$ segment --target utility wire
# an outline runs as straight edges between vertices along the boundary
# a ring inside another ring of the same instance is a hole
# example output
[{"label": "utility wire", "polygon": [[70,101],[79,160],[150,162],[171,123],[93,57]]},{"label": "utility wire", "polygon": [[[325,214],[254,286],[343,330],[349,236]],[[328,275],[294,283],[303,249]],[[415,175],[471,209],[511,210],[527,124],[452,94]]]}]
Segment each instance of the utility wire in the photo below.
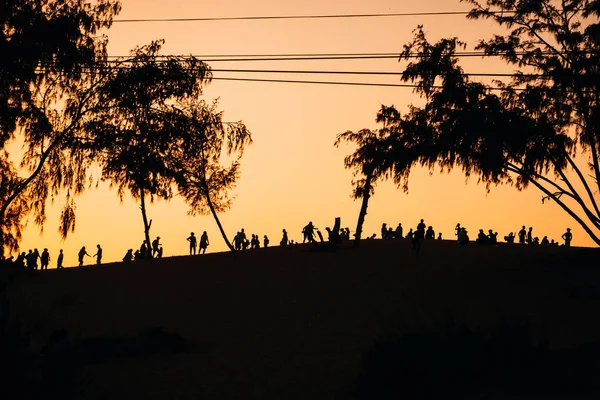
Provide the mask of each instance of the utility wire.
[{"label": "utility wire", "polygon": [[[413,88],[417,88],[421,86],[414,84],[404,84],[382,83],[356,82],[317,81],[305,80],[266,79],[254,78],[243,78],[221,77],[212,77],[212,80],[237,81],[272,83],[285,83],[308,84],[331,85],[361,86],[382,87]],[[496,91],[506,90],[505,88],[495,87],[486,87],[485,89]],[[523,91],[528,89],[522,88],[513,88],[510,90],[519,91]],[[442,89],[444,86],[435,85],[431,88]]]},{"label": "utility wire", "polygon": [[[403,75],[403,72],[373,71],[335,71],[313,70],[274,70],[252,69],[215,69],[211,68],[210,72],[221,72],[244,73],[263,73],[286,74],[319,74],[342,75],[384,75],[399,76]],[[500,77],[512,77],[516,74],[504,73],[464,73],[460,76]],[[548,75],[532,74],[525,74],[525,76],[532,77],[544,77]]]},{"label": "utility wire", "polygon": [[[262,54],[214,55],[160,55],[155,57],[160,61],[165,61],[170,57],[193,57],[208,62],[218,62],[265,61],[300,61],[307,60],[311,61],[328,60],[344,60],[367,59],[400,59],[400,52],[395,53],[332,53],[280,54]],[[457,57],[501,57],[506,54],[487,54],[481,51],[473,51],[471,52],[455,52],[453,55]],[[107,62],[118,62],[113,59],[128,59],[133,56],[121,56],[111,55]],[[565,52],[541,52],[540,55],[568,55],[571,53]],[[401,58],[415,58],[422,57],[424,54],[416,53],[411,53]],[[517,52],[511,55],[519,56],[529,54],[524,52]],[[588,52],[582,51],[577,54],[597,54],[594,52]]]},{"label": "utility wire", "polygon": [[[427,16],[448,16],[467,15],[470,11],[443,11],[441,12],[416,12],[394,13],[379,13],[357,14],[341,14],[319,15],[294,15],[272,16],[246,16],[224,17],[209,17],[187,18],[158,18],[136,19],[114,19],[113,23],[137,23],[160,22],[191,22],[214,21],[241,21],[264,20],[289,20],[293,19],[297,20],[308,19],[333,19],[356,18],[371,18],[394,17]],[[510,11],[504,11],[504,13],[515,13]]]}]

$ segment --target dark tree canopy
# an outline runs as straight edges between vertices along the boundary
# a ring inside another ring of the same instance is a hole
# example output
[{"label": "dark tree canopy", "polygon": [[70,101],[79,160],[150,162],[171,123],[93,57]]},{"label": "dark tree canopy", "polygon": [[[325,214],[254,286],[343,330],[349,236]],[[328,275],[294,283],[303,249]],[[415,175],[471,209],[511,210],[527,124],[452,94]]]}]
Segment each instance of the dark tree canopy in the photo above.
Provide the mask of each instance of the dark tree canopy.
[{"label": "dark tree canopy", "polygon": [[467,46],[457,38],[447,38],[434,43],[429,43],[421,25],[416,29],[414,39],[405,45],[399,61],[407,63],[401,80],[416,84],[415,92],[426,100],[423,107],[410,106],[405,115],[393,113],[388,124],[392,143],[384,158],[383,169],[406,188],[411,167],[417,165],[448,170],[459,167],[466,176],[476,175],[485,185],[511,184],[520,190],[532,185],[542,191],[544,200],[552,200],[577,221],[595,242],[600,244],[600,211],[599,207],[600,175],[600,111],[598,100],[600,93],[600,0],[489,0],[483,4],[475,0],[463,0],[474,7],[467,18],[476,19],[487,18],[497,23],[504,33],[479,42],[476,47],[486,55],[502,59],[517,71],[508,79],[496,81],[491,85],[474,81],[460,66],[456,51]]},{"label": "dark tree canopy", "polygon": [[179,155],[181,146],[188,146],[189,133],[182,128],[176,103],[183,100],[198,101],[204,84],[210,81],[211,74],[207,65],[193,57],[158,57],[163,41],[158,41],[134,50],[131,57],[120,61],[112,70],[113,76],[101,95],[106,107],[87,128],[96,133],[95,147],[100,150],[99,161],[102,168],[102,178],[110,181],[117,187],[121,198],[127,189],[141,204],[146,240],[150,243],[149,233],[150,225],[146,216],[145,197],[170,199],[179,174],[173,167],[173,160]]},{"label": "dark tree canopy", "polygon": [[[61,193],[66,195],[60,229],[64,237],[74,227],[73,196],[82,191],[87,183],[87,168],[91,162],[89,145],[90,133],[86,125],[98,109],[99,89],[106,81],[105,68],[97,68],[99,62],[106,61],[106,37],[98,35],[100,29],[110,27],[113,18],[120,10],[119,2],[111,0],[88,2],[80,0],[10,0],[0,3],[0,22],[2,26],[0,33],[0,98],[0,179],[3,183],[0,193],[0,249],[16,250],[24,218],[32,211],[35,222],[42,226],[45,220],[45,205],[49,197],[53,199]],[[12,142],[23,143],[23,155],[8,153],[7,146]]]},{"label": "dark tree canopy", "polygon": [[[198,102],[187,101],[177,105],[181,113],[182,128],[188,133],[185,143],[180,147],[181,152],[175,160],[175,168],[180,174],[178,189],[190,208],[190,214],[212,214],[228,247],[233,251],[234,249],[226,235],[217,214],[228,210],[231,206],[233,198],[228,193],[234,188],[240,176],[240,160],[243,155],[244,149],[252,143],[251,135],[247,128],[241,121],[231,122],[223,122],[223,112],[217,110],[218,105],[217,100],[209,105],[202,101]],[[224,156],[231,160],[229,166],[223,166]]]}]

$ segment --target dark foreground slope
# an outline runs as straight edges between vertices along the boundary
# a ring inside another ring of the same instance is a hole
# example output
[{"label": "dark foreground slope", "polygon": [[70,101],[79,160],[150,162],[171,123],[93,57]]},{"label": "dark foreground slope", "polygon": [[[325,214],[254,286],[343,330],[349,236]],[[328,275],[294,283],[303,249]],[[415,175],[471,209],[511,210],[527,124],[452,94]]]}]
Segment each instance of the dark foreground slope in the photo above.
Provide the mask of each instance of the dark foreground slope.
[{"label": "dark foreground slope", "polygon": [[179,334],[192,345],[191,351],[103,358],[85,367],[87,399],[343,399],[353,388],[361,358],[374,342],[395,332],[414,332],[450,320],[482,331],[493,330],[500,320],[529,321],[533,336],[548,339],[552,348],[570,347],[587,342],[600,342],[600,261],[594,250],[499,245],[495,247],[460,246],[450,242],[426,242],[419,257],[411,253],[408,241],[364,241],[361,248],[335,251],[312,251],[310,246],[264,249],[237,254],[216,254],[43,272],[21,280],[12,290],[12,304],[31,333],[33,347],[41,348],[53,330],[65,328],[72,343],[83,342],[90,337],[130,337],[152,327]]}]

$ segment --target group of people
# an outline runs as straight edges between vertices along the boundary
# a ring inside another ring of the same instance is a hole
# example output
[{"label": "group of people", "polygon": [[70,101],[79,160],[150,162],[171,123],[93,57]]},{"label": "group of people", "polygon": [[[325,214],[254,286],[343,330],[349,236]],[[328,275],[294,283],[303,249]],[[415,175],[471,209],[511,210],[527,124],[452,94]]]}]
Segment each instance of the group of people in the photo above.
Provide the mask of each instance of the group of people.
[{"label": "group of people", "polygon": [[[261,243],[259,235],[255,234],[251,234],[251,239],[248,239],[245,232],[243,228],[235,234],[233,241],[233,245],[236,251],[237,250],[257,249],[261,247]],[[266,249],[269,245],[270,241],[267,235],[264,235],[263,240],[263,245]]]},{"label": "group of people", "polygon": [[125,255],[122,260],[125,262],[135,261],[138,260],[152,258],[162,258],[163,252],[163,248],[160,242],[160,237],[157,236],[155,240],[154,239],[150,245],[147,240],[144,240],[139,250],[133,251],[133,249],[128,249]]},{"label": "group of people", "polygon": [[[36,247],[35,249],[20,253],[16,258],[11,257],[4,261],[13,265],[18,268],[25,268],[29,270],[47,270],[50,264],[51,258],[49,250],[45,247],[41,254]],[[91,256],[87,253],[85,246],[81,248],[78,254],[79,266],[83,266],[83,260],[85,256],[92,257],[96,257],[96,264],[101,264],[102,258],[102,249],[100,245],[97,245],[97,253]],[[56,259],[56,269],[60,269],[64,268],[63,261],[64,263],[64,254],[62,249],[60,249]]]},{"label": "group of people", "polygon": [[[206,231],[204,231],[200,238],[200,242],[198,248],[198,254],[202,253],[203,254],[205,253],[207,248],[209,245],[209,241],[208,236]],[[194,232],[191,232],[190,236],[186,239],[189,243],[189,247],[190,255],[196,255],[197,247],[197,238]]]},{"label": "group of people", "polygon": [[[519,244],[530,244],[548,246],[559,246],[559,243],[554,241],[554,239],[550,240],[545,235],[540,242],[539,237],[533,237],[533,229],[531,226],[527,231],[526,226],[522,226],[522,229],[518,233]],[[570,247],[573,236],[570,228],[567,228],[565,233],[560,237],[564,242],[564,247]],[[514,243],[516,236],[513,231],[506,236],[504,238],[507,243]]]},{"label": "group of people", "polygon": [[[550,246],[559,246],[559,243],[553,239],[549,240],[547,236],[544,236],[541,241],[538,236],[533,237],[533,227],[526,228],[526,226],[522,226],[522,228],[518,233],[518,235],[512,232],[503,237],[506,243],[515,243],[515,240],[518,236],[518,243],[523,244]],[[497,237],[499,232],[494,232],[491,228],[486,235],[483,229],[480,229],[476,241],[479,244],[495,244],[498,242]],[[469,238],[466,229],[458,224],[455,229],[458,243],[463,244],[469,243]],[[564,242],[563,246],[570,247],[573,236],[569,227],[561,237]]]},{"label": "group of people", "polygon": [[[395,229],[383,223],[381,227],[381,239],[409,239],[412,243],[412,249],[418,253],[424,240],[432,240],[436,238],[435,232],[432,226],[427,227],[422,218],[413,232],[412,227],[404,237],[403,228],[400,222]],[[41,253],[36,249],[20,253],[16,259],[11,258],[1,261],[32,270],[47,270],[51,260],[49,250],[45,247]],[[144,240],[139,250],[128,249],[123,259],[124,262],[150,258],[162,258],[163,248],[160,242],[160,236],[150,243]],[[533,227],[522,226],[521,230],[516,235],[513,231],[503,238],[508,243],[514,243],[517,236],[519,244],[526,244],[548,246],[559,246],[559,243],[544,236],[541,241],[533,235]],[[249,240],[243,228],[234,236],[233,243],[235,250],[257,249],[261,247],[260,235],[252,234]],[[338,245],[350,239],[350,228],[340,228],[340,221],[338,217],[333,228],[325,227],[328,234],[327,240],[330,245]],[[188,238],[190,255],[204,254],[209,245],[208,233],[204,231],[200,238],[199,244],[193,231]],[[317,243],[315,233],[321,243],[326,241],[319,229],[315,227],[311,220],[302,230],[303,239],[302,243]],[[487,233],[480,229],[475,241],[479,244],[496,244],[498,240],[498,233],[489,228]],[[98,243],[96,253],[92,255],[88,254],[84,245],[78,253],[78,266],[83,266],[85,257],[95,257],[97,265],[101,265],[103,250]],[[466,244],[470,242],[467,229],[458,223],[454,229],[458,244]],[[569,227],[561,237],[565,247],[570,247],[573,236]],[[287,246],[295,243],[289,239],[287,231],[283,228],[280,246]],[[56,269],[63,268],[64,253],[61,248],[56,260]],[[270,242],[268,236],[264,235],[262,244],[266,249]],[[442,233],[439,233],[437,239],[442,241]],[[377,235],[373,235],[367,239],[374,239]]]}]

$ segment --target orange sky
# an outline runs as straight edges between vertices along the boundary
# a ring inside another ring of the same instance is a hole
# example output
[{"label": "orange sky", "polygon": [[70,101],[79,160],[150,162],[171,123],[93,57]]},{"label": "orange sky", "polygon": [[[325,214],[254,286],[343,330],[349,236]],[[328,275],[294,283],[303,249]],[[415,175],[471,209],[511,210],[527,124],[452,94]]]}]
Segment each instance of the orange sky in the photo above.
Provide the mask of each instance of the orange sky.
[{"label": "orange sky", "polygon": [[[300,240],[302,227],[310,220],[322,230],[340,216],[344,225],[354,231],[360,204],[350,198],[352,173],[343,167],[343,158],[352,147],[333,148],[335,136],[343,131],[377,127],[373,119],[381,104],[394,105],[402,111],[411,103],[420,104],[410,88],[391,88],[215,81],[206,88],[205,99],[219,98],[226,120],[243,120],[252,132],[254,141],[242,160],[242,172],[232,209],[221,217],[230,238],[242,227],[249,234],[269,235],[272,244],[278,244],[283,227],[290,233],[290,239]],[[497,29],[490,22],[468,21],[462,16],[429,16],[361,19],[238,21],[162,23],[116,23],[109,32],[111,55],[125,55],[132,47],[165,38],[164,54],[240,54],[400,52],[417,24],[423,24],[431,40],[457,35],[472,47],[478,38],[486,38]],[[378,184],[363,228],[366,235],[379,232],[382,222],[395,227],[399,221],[408,230],[422,218],[447,238],[453,237],[454,226],[459,222],[474,236],[480,228],[497,230],[500,237],[525,225],[534,227],[534,235],[558,239],[568,226],[573,229],[573,245],[590,246],[594,245],[580,227],[557,206],[547,202],[542,205],[541,194],[533,188],[521,193],[510,187],[494,187],[490,193],[473,178],[468,184],[459,170],[449,175],[415,168],[411,176],[409,194],[403,193],[390,182]],[[97,243],[104,247],[104,262],[119,261],[128,248],[138,249],[143,239],[143,225],[139,207],[128,197],[121,205],[116,192],[106,184],[79,197],[77,212],[77,230],[62,244],[58,232],[58,205],[50,206],[43,237],[32,223],[25,232],[22,249],[48,247],[54,260],[59,248],[65,249],[65,266],[76,265],[76,253],[84,244],[92,255]],[[371,13],[447,11],[468,10],[457,0],[414,2],[382,0],[268,1],[222,0],[218,2],[179,0],[122,0],[123,9],[118,19]],[[199,236],[206,229],[211,241],[210,252],[224,250],[225,246],[212,217],[188,217],[187,206],[177,197],[169,202],[159,202],[149,207],[149,218],[153,219],[151,237],[161,236],[165,256],[186,254],[186,238],[192,230]],[[352,60],[346,61],[242,62],[210,64],[213,68],[238,68],[403,71],[397,60]],[[398,83],[398,77],[386,78],[308,75],[249,75],[245,77],[380,82]],[[506,65],[471,57],[461,64],[467,72],[508,72]],[[214,76],[245,76],[240,74],[215,72]]]}]

